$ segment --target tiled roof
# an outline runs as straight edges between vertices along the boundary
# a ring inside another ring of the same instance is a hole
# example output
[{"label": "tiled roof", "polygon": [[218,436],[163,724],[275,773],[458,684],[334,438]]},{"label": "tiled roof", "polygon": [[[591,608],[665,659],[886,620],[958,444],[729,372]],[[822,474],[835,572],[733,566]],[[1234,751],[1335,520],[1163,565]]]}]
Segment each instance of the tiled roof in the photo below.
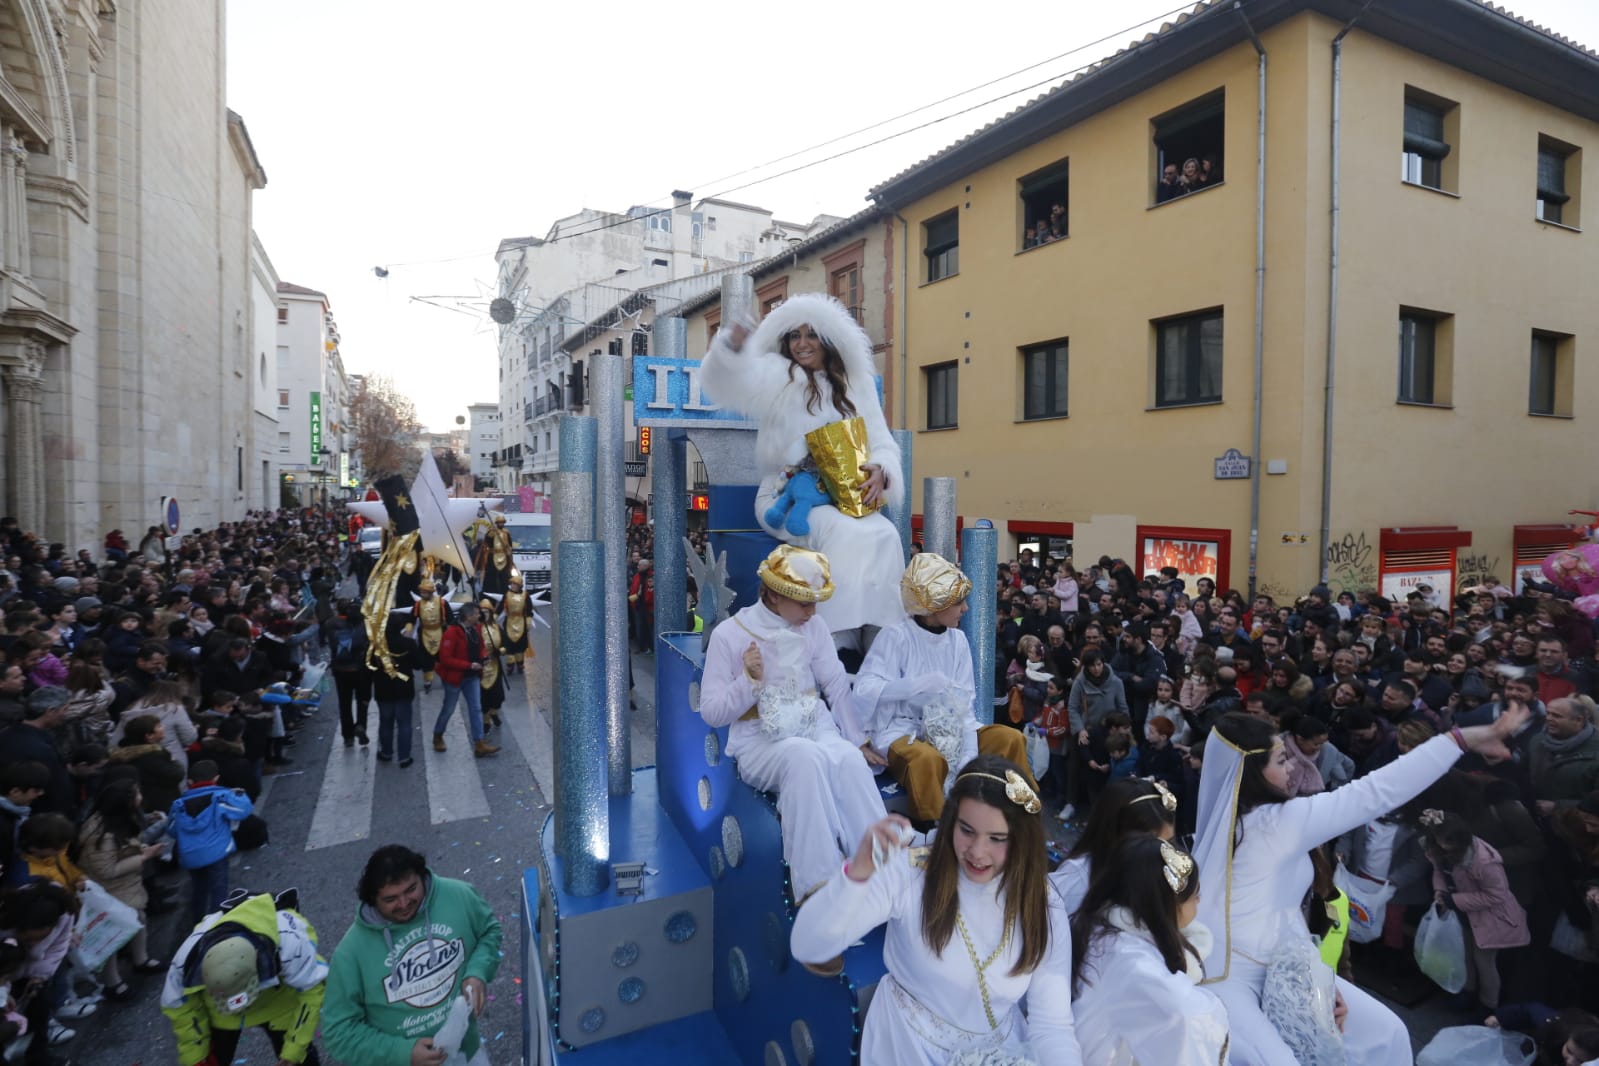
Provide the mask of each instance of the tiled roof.
[{"label": "tiled roof", "polygon": [[287,282],[280,281],[277,286],[277,291],[284,294],[320,297],[326,300],[326,294],[321,291]]}]

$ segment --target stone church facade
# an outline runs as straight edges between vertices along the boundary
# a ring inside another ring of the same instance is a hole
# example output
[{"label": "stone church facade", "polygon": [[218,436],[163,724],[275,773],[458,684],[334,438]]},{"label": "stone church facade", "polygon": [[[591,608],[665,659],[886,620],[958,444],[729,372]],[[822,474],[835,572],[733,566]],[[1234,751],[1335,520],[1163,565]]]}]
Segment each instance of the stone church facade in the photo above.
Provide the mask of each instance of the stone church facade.
[{"label": "stone church facade", "polygon": [[269,385],[268,360],[256,348],[252,298],[251,195],[267,181],[241,118],[226,108],[223,0],[0,0],[0,442],[0,511],[53,541],[93,547],[109,528],[122,528],[132,541],[160,519],[163,498],[179,501],[182,527],[208,526],[275,503],[253,468],[260,451],[257,394]]}]

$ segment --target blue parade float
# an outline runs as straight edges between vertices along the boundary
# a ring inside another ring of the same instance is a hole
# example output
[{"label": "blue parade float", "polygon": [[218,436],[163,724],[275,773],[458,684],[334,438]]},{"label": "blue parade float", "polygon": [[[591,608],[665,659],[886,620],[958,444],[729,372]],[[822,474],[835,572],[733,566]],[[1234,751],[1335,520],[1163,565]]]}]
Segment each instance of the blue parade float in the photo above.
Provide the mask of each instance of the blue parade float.
[{"label": "blue parade float", "polygon": [[[557,622],[556,809],[540,828],[540,862],[523,874],[524,1061],[528,1065],[673,1063],[807,1066],[856,1062],[862,1021],[883,970],[881,927],[846,952],[844,973],[833,979],[818,978],[791,959],[788,945],[794,910],[774,799],[743,784],[725,751],[727,728],[710,729],[697,712],[705,635],[686,631],[684,616],[659,611],[655,654],[657,766],[632,770],[630,787],[607,786],[604,716],[603,673],[592,635],[603,626],[600,544],[557,545],[557,616],[572,623],[570,648]],[[684,603],[685,563],[693,562],[706,625],[755,599],[755,567],[777,543],[754,526],[753,427],[713,410],[700,399],[690,360],[635,359],[635,423],[656,427],[656,531],[657,604]],[[684,474],[691,440],[711,475],[708,558],[691,560],[683,536]],[[976,597],[965,622],[982,678],[993,678],[992,597]],[[963,546],[970,569],[994,571],[998,533],[982,522],[964,533]],[[908,544],[909,515],[893,516]],[[909,434],[899,437],[909,478]]]}]

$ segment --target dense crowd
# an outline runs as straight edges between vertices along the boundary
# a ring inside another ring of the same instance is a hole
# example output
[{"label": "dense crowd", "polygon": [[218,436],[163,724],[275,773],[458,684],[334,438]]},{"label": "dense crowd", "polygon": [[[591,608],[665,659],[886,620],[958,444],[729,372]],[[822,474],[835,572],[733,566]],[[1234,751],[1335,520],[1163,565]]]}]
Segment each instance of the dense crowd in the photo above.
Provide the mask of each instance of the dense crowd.
[{"label": "dense crowd", "polygon": [[[1440,734],[1494,722],[1514,703],[1531,709],[1530,720],[1513,739],[1510,759],[1493,763],[1470,754],[1415,800],[1326,846],[1320,859],[1355,891],[1387,904],[1356,949],[1357,973],[1404,984],[1416,924],[1435,902],[1458,911],[1470,931],[1469,982],[1454,1002],[1469,1019],[1540,1030],[1562,1015],[1599,1025],[1594,964],[1599,961],[1599,736],[1595,736],[1595,626],[1554,587],[1531,581],[1520,595],[1491,577],[1445,602],[1427,588],[1396,604],[1369,590],[1332,592],[1322,584],[1290,603],[1221,589],[1203,577],[1191,588],[1172,571],[1140,576],[1123,560],[1104,558],[1086,568],[1025,553],[1001,568],[998,582],[996,720],[1034,729],[1050,748],[1042,788],[1063,822],[1096,821],[1097,808],[1119,780],[1156,780],[1176,797],[1177,830],[1192,834],[1208,740],[1222,716],[1239,712],[1267,723],[1286,751],[1289,795],[1314,795],[1361,779]],[[1078,844],[1078,854],[1092,848],[1092,828]]]}]

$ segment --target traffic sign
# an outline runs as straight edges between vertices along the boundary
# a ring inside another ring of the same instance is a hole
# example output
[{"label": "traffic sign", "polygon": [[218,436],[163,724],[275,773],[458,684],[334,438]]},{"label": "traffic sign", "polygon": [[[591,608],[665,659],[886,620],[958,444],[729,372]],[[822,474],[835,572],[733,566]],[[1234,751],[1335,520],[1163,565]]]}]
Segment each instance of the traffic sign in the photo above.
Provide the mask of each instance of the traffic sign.
[{"label": "traffic sign", "polygon": [[163,504],[163,519],[166,530],[170,535],[176,535],[181,527],[179,503],[175,497],[165,497]]}]

